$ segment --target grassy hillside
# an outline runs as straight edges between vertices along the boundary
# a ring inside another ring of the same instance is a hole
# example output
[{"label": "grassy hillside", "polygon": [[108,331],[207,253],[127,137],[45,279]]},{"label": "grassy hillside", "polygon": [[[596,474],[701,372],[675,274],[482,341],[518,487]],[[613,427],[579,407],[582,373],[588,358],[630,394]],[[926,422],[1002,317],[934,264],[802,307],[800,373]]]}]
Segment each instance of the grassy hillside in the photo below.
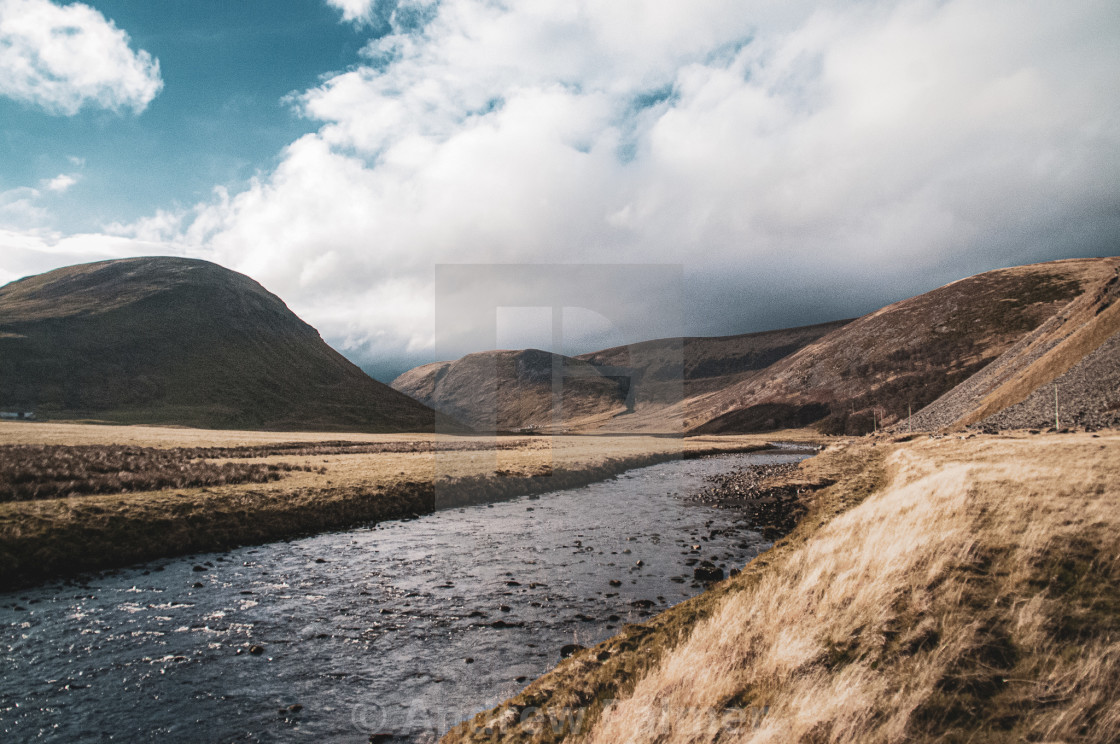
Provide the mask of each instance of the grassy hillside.
[{"label": "grassy hillside", "polygon": [[374,380],[325,344],[314,329],[299,319],[280,300],[251,279],[208,262],[177,258],[136,258],[74,266],[19,280],[0,288],[0,410],[34,411],[39,418],[90,419],[119,423],[162,423],[217,428],[380,431],[432,431],[436,416],[430,409]]},{"label": "grassy hillside", "polygon": [[1075,259],[997,270],[963,279],[927,293],[888,306],[840,328],[769,367],[763,373],[725,389],[689,401],[687,425],[691,431],[705,433],[749,431],[806,424],[815,420],[826,434],[860,434],[907,417],[976,373],[1081,295],[1113,275],[1115,259]]},{"label": "grassy hillside", "polygon": [[451,730],[444,742],[557,742],[574,738],[598,744],[676,741],[995,742],[1046,741],[1113,742],[1120,738],[1120,711],[1115,704],[1120,664],[1120,436],[1080,434],[1014,438],[982,437],[836,446],[803,465],[801,478],[836,482],[809,498],[810,513],[791,536],[715,589],[573,657],[502,705]]},{"label": "grassy hillside", "polygon": [[[674,338],[643,342],[586,354],[564,364],[587,363],[622,385],[613,394],[603,380],[596,391],[572,390],[563,425],[582,431],[687,433],[698,434],[745,433],[814,426],[827,435],[856,435],[896,424],[981,373],[994,361],[1070,315],[1071,303],[1092,304],[1103,284],[1114,278],[1118,258],[1069,259],[987,272],[893,304],[858,319],[763,333],[711,338]],[[488,352],[412,370],[394,381],[394,386],[448,413],[479,424],[500,407],[500,429],[546,424],[550,385],[528,385],[518,352]],[[984,417],[1022,400],[1035,388],[1020,388],[995,398]],[[1074,346],[1067,343],[1068,358],[1047,367],[1050,372],[1029,377],[1050,380],[1077,362]],[[565,390],[577,384],[566,378]]]}]

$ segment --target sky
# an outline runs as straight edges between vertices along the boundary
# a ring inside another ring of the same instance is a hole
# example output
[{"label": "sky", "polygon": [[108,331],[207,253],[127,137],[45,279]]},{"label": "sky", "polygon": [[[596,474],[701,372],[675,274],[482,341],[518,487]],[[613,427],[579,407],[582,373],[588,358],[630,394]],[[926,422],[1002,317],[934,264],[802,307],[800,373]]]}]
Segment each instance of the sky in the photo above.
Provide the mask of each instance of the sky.
[{"label": "sky", "polygon": [[[0,283],[68,264],[136,255],[181,255],[211,260],[259,280],[343,353],[380,380],[439,357],[437,266],[610,264],[583,282],[647,322],[624,332],[590,311],[565,311],[565,350],[579,352],[648,335],[739,333],[852,317],[982,270],[1060,258],[1120,254],[1120,7],[1114,0],[692,0],[239,0],[235,3],[206,0],[0,0]],[[551,316],[528,308],[524,314],[499,312],[498,345],[544,345],[552,336]],[[680,289],[619,292],[628,265],[636,287],[649,265],[677,267]]]}]

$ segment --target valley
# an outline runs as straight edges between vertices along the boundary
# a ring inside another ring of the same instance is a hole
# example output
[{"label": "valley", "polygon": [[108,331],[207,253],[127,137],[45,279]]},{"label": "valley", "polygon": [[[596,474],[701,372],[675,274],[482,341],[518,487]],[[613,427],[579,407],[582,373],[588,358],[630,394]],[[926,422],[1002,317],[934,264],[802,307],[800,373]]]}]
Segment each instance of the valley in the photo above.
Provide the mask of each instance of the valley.
[{"label": "valley", "polygon": [[851,320],[738,336],[648,341],[556,360],[562,375],[581,364],[587,372],[566,383],[557,418],[552,405],[552,357],[536,350],[480,352],[456,361],[428,364],[401,375],[391,385],[432,407],[484,430],[608,433],[733,434],[810,427],[825,435],[853,436],[892,427],[931,432],[968,425],[992,429],[1037,428],[1052,425],[1053,411],[1047,412],[1041,391],[1033,402],[1023,402],[1041,387],[1056,383],[1066,390],[1066,405],[1059,418],[1071,426],[1116,426],[1120,410],[1115,347],[1120,341],[1120,258],[1069,259],[997,270],[963,279]]},{"label": "valley", "polygon": [[[389,742],[727,741],[845,740],[1114,741],[1120,730],[1110,695],[1120,681],[1117,647],[1120,425],[1120,259],[1093,257],[1002,269],[967,278],[851,320],[725,337],[657,339],[568,357],[536,349],[486,350],[415,368],[384,386],[347,361],[258,283],[209,263],[176,259],[130,259],[62,269],[0,289],[0,621],[10,666],[0,712],[3,734],[71,741],[91,718],[109,736],[231,740],[244,719],[247,740],[350,739]],[[147,716],[134,713],[145,696],[169,700]]]}]

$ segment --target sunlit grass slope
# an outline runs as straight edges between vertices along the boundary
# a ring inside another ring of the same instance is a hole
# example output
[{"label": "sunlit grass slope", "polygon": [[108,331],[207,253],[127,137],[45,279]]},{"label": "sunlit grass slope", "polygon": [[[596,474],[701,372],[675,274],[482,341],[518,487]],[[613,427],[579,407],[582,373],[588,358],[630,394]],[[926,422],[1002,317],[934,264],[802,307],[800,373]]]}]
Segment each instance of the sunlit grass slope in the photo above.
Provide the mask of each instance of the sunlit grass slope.
[{"label": "sunlit grass slope", "polygon": [[1112,742],[1120,740],[1120,434],[1019,437],[922,438],[916,441],[839,444],[803,464],[797,480],[827,485],[808,498],[809,513],[793,533],[728,581],[591,649],[579,652],[503,704],[452,729],[444,742],[591,742],[595,744],[655,742]]},{"label": "sunlit grass slope", "polygon": [[604,715],[589,740],[597,743],[658,741],[833,742],[972,741],[1120,741],[1120,559],[1120,436],[1096,439],[1082,435],[1012,440],[939,440],[901,446],[887,458],[890,485],[820,530],[799,549],[773,564],[768,575],[748,590],[732,596],[624,700]]}]

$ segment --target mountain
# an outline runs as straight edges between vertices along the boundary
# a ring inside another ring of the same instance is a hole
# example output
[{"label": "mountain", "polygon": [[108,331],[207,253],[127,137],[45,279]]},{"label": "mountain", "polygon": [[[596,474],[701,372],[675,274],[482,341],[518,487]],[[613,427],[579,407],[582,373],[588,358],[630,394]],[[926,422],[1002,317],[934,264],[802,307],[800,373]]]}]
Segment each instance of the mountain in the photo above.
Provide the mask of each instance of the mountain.
[{"label": "mountain", "polygon": [[615,432],[683,432],[692,401],[706,394],[721,391],[757,377],[778,361],[851,322],[847,319],[827,323],[786,329],[718,337],[690,337],[661,339],[636,343],[581,355],[577,358],[598,367],[630,376],[632,404],[625,416],[615,416],[600,427]]},{"label": "mountain", "polygon": [[[452,362],[437,362],[411,369],[391,382],[392,387],[480,431],[569,428],[594,426],[627,410],[630,389],[628,379],[607,375],[586,361],[534,349],[516,351],[493,351],[470,354]],[[561,404],[562,422],[554,421],[553,374],[563,375]]]},{"label": "mountain", "polygon": [[[315,329],[295,316],[280,299],[248,277],[202,260],[150,256],[73,266],[18,280],[0,288],[0,411],[33,411],[39,418],[90,419],[119,423],[171,424],[215,428],[389,432],[433,430],[436,419],[434,411],[374,380],[327,345]],[[456,426],[441,416],[441,426]]]},{"label": "mountain", "polygon": [[991,271],[963,279],[921,295],[886,306],[839,329],[772,365],[760,376],[689,401],[686,427],[695,433],[750,431],[812,422],[825,433],[857,434],[902,420],[976,374],[1076,300],[1113,276],[1117,259],[1094,258],[1064,260]]},{"label": "mountain", "polygon": [[923,429],[958,428],[964,426],[980,426],[987,429],[1018,428],[1045,428],[1053,425],[1095,427],[1120,425],[1120,259],[1110,259],[1104,265],[1112,268],[1088,283],[1081,294],[971,378],[950,390],[914,416],[913,426]]},{"label": "mountain", "polygon": [[[1118,329],[1120,305],[1111,299],[1120,289],[1116,257],[1064,260],[988,271],[893,304],[855,320],[730,337],[661,339],[589,353],[575,358],[626,388],[579,398],[578,416],[566,416],[565,426],[585,432],[652,432],[706,434],[762,431],[812,425],[829,434],[858,434],[903,423],[916,428],[979,423],[1020,402],[1035,411],[1030,419],[1038,425],[1041,395],[1029,399],[1039,385],[1065,374],[1071,420],[1093,421],[1097,413],[1110,410],[1117,370],[1107,341]],[[525,383],[508,363],[480,365],[482,359],[515,359],[519,352],[492,352],[411,370],[392,384],[444,412],[477,422],[480,410],[494,411],[496,391]],[[550,381],[526,408],[506,404],[500,421],[506,429],[543,424],[551,389]],[[493,389],[482,395],[476,393],[483,381]],[[440,379],[454,369],[453,385]]]},{"label": "mountain", "polygon": [[680,431],[682,403],[690,396],[717,390],[758,374],[776,361],[850,322],[844,320],[813,326],[723,337],[666,338],[616,347],[570,358],[537,350],[479,352],[452,362],[439,362],[418,367],[399,376],[391,386],[480,430],[552,429],[553,363],[563,378],[562,428],[584,431]]}]

